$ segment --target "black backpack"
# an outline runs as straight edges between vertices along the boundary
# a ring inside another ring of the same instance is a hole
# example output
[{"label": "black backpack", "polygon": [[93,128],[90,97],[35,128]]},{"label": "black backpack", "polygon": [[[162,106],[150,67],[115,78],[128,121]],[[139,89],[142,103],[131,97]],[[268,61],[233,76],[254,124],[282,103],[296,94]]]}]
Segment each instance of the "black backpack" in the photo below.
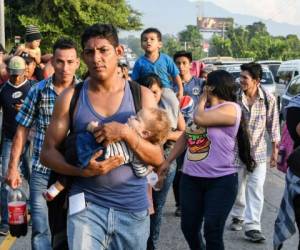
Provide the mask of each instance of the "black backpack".
[{"label": "black backpack", "polygon": [[[67,235],[67,222],[68,200],[68,188],[66,188],[61,192],[51,201],[47,202],[48,208],[48,214],[49,224],[51,232],[51,242],[53,250],[68,250]],[[69,113],[70,121],[70,130],[68,136],[62,144],[61,151],[63,154],[65,145],[75,145],[71,142],[67,142],[67,140],[74,140],[73,133],[73,117],[76,105],[84,82],[79,82],[76,86],[72,97],[70,103]],[[138,83],[133,81],[129,81],[131,91],[133,98],[136,114],[141,108],[141,87]],[[51,170],[48,186],[49,187],[56,182],[58,174]]]}]

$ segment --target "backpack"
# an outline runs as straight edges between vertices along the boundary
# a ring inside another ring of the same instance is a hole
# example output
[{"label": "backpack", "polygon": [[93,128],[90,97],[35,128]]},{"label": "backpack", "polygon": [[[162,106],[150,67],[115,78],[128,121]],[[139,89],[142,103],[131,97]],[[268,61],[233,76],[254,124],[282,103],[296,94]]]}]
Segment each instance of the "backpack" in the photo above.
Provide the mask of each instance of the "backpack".
[{"label": "backpack", "polygon": [[[68,250],[67,235],[67,223],[68,201],[68,188],[66,188],[61,192],[51,201],[47,202],[48,210],[48,217],[51,234],[51,242],[53,250]],[[73,117],[76,105],[84,82],[79,82],[76,86],[72,97],[70,103],[69,112],[70,124],[69,133],[67,137],[61,146],[61,152],[64,152],[65,145],[69,145],[73,142],[67,142],[67,140],[74,140],[73,128]],[[130,88],[133,98],[136,113],[142,108],[141,101],[141,85],[134,81],[129,81]],[[49,178],[48,187],[55,183],[57,179],[57,174],[52,170]]]},{"label": "backpack", "polygon": [[279,145],[279,150],[277,164],[277,169],[280,171],[284,173],[286,173],[288,168],[288,162],[287,162],[289,157],[293,151],[293,149],[294,143],[291,137],[287,128],[287,125],[285,124],[282,131],[282,136],[281,141]]}]

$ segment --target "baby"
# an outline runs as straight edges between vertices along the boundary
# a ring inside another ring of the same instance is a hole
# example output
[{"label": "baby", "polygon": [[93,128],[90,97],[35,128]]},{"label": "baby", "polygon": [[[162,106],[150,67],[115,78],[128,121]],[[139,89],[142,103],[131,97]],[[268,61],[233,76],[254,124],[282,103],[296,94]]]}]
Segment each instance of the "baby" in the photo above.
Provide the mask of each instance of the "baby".
[{"label": "baby", "polygon": [[[85,168],[87,167],[92,156],[100,150],[103,150],[103,156],[101,156],[96,160],[100,161],[116,155],[121,155],[124,159],[124,164],[131,163],[134,173],[137,177],[141,178],[149,174],[153,168],[149,168],[137,158],[124,141],[121,141],[109,144],[106,148],[101,144],[96,142],[96,140],[93,134],[94,130],[98,125],[98,122],[91,121],[87,126],[87,130],[76,135],[75,147],[68,147],[68,149],[65,153],[65,157],[67,162],[81,168]],[[130,128],[134,129],[140,137],[154,144],[158,144],[163,145],[167,138],[170,128],[170,121],[165,111],[158,108],[144,108],[139,111],[136,116],[133,116],[128,119],[127,124]],[[53,200],[63,189],[69,185],[70,178],[62,175],[59,175],[56,182],[48,188],[44,195],[45,199],[49,201]]]}]

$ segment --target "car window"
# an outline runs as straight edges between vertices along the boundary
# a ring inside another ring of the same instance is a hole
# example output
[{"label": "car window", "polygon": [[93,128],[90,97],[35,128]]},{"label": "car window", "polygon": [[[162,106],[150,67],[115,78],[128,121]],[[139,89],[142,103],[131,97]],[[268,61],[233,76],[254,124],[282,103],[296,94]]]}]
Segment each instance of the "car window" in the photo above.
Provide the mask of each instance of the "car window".
[{"label": "car window", "polygon": [[294,96],[300,93],[300,77],[297,78],[292,80],[288,87],[287,92],[290,95]]},{"label": "car window", "polygon": [[280,65],[281,64],[273,64],[275,65],[271,64],[273,65],[268,65],[269,68],[272,73],[274,78],[276,77],[278,70],[278,69]]},{"label": "car window", "polygon": [[269,71],[264,71],[262,76],[261,83],[262,84],[274,84],[274,79],[272,73]]},{"label": "car window", "polygon": [[286,85],[289,83],[292,78],[293,74],[293,71],[278,71],[277,75],[278,77],[278,81],[279,79],[278,83]]}]

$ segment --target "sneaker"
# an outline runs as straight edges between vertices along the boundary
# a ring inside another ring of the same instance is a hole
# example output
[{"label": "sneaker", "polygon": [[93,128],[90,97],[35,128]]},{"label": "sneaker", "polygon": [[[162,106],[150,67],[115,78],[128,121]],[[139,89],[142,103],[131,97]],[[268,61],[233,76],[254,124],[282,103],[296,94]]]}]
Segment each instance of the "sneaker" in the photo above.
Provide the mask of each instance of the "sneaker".
[{"label": "sneaker", "polygon": [[181,217],[181,211],[180,207],[177,207],[175,211],[175,216],[177,217]]},{"label": "sneaker", "polygon": [[243,227],[243,220],[241,220],[237,218],[233,218],[232,221],[232,223],[230,225],[230,230],[235,231],[241,231]]},{"label": "sneaker", "polygon": [[250,241],[259,243],[260,242],[265,241],[266,239],[265,237],[260,231],[256,230],[249,230],[251,231],[246,231],[245,234],[245,238]]},{"label": "sneaker", "polygon": [[0,225],[0,236],[7,236],[9,232],[9,230],[8,226],[4,225]]}]

